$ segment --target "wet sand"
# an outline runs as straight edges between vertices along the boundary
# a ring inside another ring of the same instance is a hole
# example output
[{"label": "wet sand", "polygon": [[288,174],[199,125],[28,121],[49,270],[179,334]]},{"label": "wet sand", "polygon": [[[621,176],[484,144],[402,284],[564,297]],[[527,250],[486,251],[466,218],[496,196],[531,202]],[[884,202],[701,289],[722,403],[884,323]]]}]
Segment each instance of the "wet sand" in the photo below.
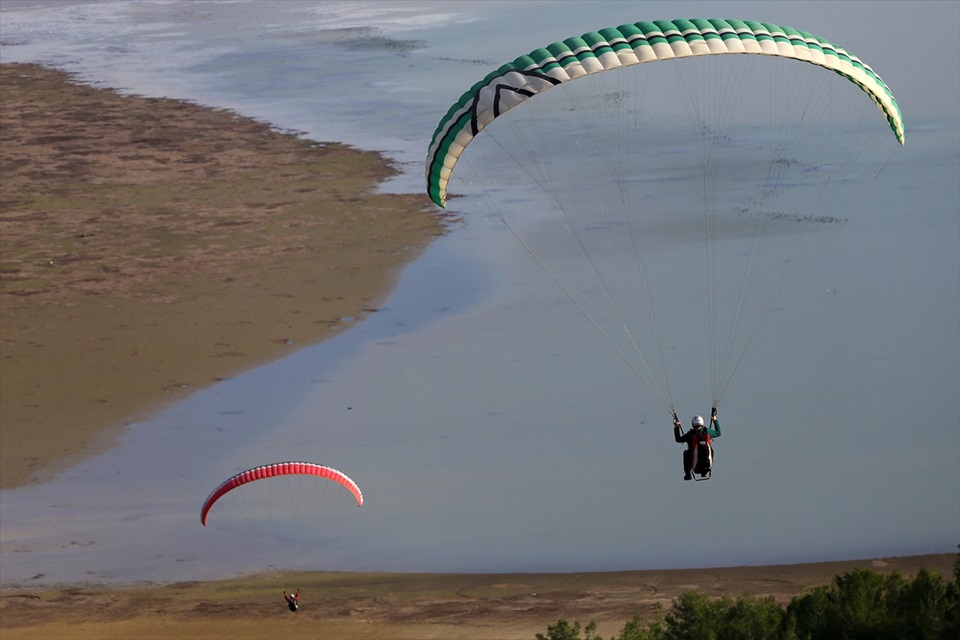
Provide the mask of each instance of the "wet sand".
[{"label": "wet sand", "polygon": [[374,195],[374,188],[396,171],[382,156],[333,143],[315,143],[236,114],[172,100],[131,97],[71,83],[64,74],[30,65],[0,65],[0,137],[2,180],[0,195],[0,363],[0,489],[47,479],[76,460],[111,446],[125,425],[222,378],[319,341],[373,311],[390,290],[400,268],[414,259],[429,240],[443,232],[442,220],[426,196]]},{"label": "wet sand", "polygon": [[[44,480],[81,458],[111,446],[126,424],[215,381],[324,338],[372,312],[389,291],[399,271],[444,227],[425,196],[376,196],[372,189],[395,171],[383,157],[332,143],[313,143],[230,112],[169,100],[131,97],[71,83],[66,75],[31,65],[0,65],[0,160],[3,180],[0,192],[0,487],[6,489]],[[259,638],[290,634],[340,638],[530,638],[560,618],[598,623],[600,635],[615,635],[634,614],[650,615],[685,590],[697,588],[711,595],[773,595],[784,602],[804,588],[819,585],[856,566],[910,574],[925,565],[950,576],[953,554],[923,557],[776,567],[576,574],[456,575],[315,573],[169,585],[66,585],[45,590],[7,589],[0,592],[0,629],[4,638]],[[301,612],[286,612],[280,590],[301,588]]]}]

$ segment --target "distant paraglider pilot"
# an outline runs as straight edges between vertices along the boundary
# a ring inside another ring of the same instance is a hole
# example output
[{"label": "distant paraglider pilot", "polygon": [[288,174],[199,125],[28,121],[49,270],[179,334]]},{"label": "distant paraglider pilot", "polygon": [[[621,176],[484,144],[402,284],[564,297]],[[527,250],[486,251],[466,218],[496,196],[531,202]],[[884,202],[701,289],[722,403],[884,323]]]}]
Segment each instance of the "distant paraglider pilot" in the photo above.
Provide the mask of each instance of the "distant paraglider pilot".
[{"label": "distant paraglider pilot", "polygon": [[290,611],[297,613],[299,606],[299,588],[293,593],[288,595],[285,590],[283,593],[284,598]]},{"label": "distant paraglider pilot", "polygon": [[675,439],[677,443],[685,443],[687,447],[683,454],[684,480],[692,480],[695,473],[705,480],[711,474],[714,454],[711,439],[721,437],[720,425],[717,418],[717,409],[713,407],[710,420],[711,424],[709,428],[705,427],[703,418],[695,415],[691,423],[691,430],[684,433],[680,422],[674,412],[673,421]]}]

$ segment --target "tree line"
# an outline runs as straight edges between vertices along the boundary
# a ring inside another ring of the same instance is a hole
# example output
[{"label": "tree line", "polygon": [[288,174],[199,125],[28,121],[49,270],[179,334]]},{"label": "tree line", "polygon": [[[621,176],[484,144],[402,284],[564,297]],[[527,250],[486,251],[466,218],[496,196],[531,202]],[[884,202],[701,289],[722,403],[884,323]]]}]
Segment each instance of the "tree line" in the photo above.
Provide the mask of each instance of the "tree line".
[{"label": "tree line", "polygon": [[[869,569],[858,569],[836,576],[831,583],[796,596],[785,606],[778,604],[772,596],[758,597],[749,596],[712,598],[696,590],[686,592],[674,600],[668,612],[661,612],[652,620],[645,620],[639,615],[628,621],[619,634],[610,640],[959,640],[960,634],[960,553],[954,561],[952,582],[944,579],[936,569],[921,569],[912,579],[895,572],[885,575]],[[596,623],[592,621],[585,626],[560,619],[543,633],[536,633],[536,640],[605,640],[596,633]]]}]

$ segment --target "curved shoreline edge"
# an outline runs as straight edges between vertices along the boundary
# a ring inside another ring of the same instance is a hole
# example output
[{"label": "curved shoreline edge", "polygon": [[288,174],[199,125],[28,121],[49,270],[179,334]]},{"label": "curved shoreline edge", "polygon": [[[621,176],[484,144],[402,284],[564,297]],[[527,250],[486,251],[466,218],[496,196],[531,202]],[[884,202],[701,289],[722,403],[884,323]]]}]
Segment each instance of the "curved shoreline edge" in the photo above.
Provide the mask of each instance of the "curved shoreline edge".
[{"label": "curved shoreline edge", "polygon": [[443,218],[425,195],[376,194],[375,187],[398,172],[384,156],[339,144],[307,140],[235,113],[176,100],[130,96],[73,82],[69,74],[32,64],[0,64],[0,138],[3,188],[0,194],[0,358],[4,374],[0,379],[0,490],[46,481],[81,459],[111,447],[127,425],[223,378],[324,340],[374,310],[394,286],[399,271],[445,230]]}]

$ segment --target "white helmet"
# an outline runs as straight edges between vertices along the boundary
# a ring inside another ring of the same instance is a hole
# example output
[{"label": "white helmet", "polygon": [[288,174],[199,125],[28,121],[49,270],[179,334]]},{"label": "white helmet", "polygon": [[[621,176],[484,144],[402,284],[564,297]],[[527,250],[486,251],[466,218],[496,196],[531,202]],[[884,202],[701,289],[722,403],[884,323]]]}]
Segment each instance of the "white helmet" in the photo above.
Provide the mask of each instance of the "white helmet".
[{"label": "white helmet", "polygon": [[691,423],[693,427],[697,428],[705,426],[704,425],[704,420],[701,416],[697,415],[698,416],[694,416]]}]

